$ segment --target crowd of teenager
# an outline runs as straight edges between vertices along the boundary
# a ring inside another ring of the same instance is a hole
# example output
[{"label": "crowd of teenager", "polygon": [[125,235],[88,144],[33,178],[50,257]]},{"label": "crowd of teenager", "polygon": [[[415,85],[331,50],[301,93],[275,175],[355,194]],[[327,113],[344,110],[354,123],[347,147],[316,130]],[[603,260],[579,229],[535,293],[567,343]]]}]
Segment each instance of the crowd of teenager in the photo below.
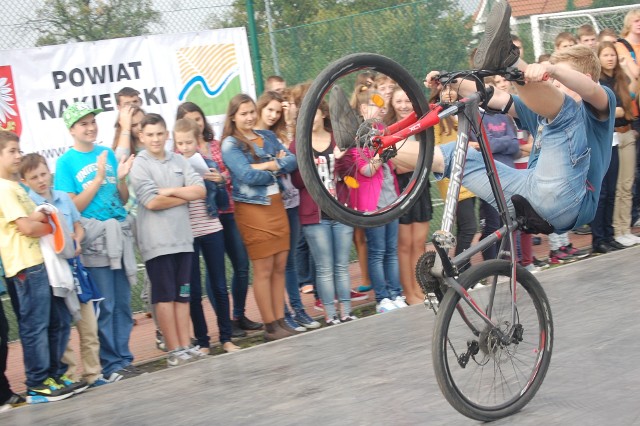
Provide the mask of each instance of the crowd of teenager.
[{"label": "crowd of teenager", "polygon": [[[305,310],[300,293],[313,293],[327,327],[356,320],[351,301],[367,299],[373,291],[377,312],[382,313],[423,302],[425,297],[415,278],[414,265],[424,251],[433,209],[428,188],[411,209],[399,219],[378,227],[360,229],[341,223],[322,211],[310,195],[296,165],[296,117],[309,83],[288,87],[280,76],[268,77],[265,92],[256,100],[242,93],[230,100],[221,136],[214,133],[200,105],[188,101],[178,106],[174,120],[144,111],[137,90],[127,87],[117,93],[118,116],[112,148],[98,144],[96,116],[103,111],[78,101],[65,110],[61,121],[73,139],[73,146],[57,160],[54,175],[40,154],[22,154],[18,135],[0,130],[0,250],[4,280],[17,319],[24,358],[27,391],[24,397],[13,392],[5,376],[8,348],[8,324],[0,303],[0,408],[7,409],[18,404],[59,401],[82,391],[141,374],[128,345],[132,329],[131,286],[143,279],[159,346],[166,350],[168,367],[182,365],[205,357],[212,346],[202,304],[207,299],[216,313],[220,344],[226,353],[241,350],[231,339],[245,336],[247,331],[264,330],[265,341],[277,340],[322,326]],[[616,94],[616,120],[611,142],[612,159],[603,182],[596,217],[585,231],[593,234],[593,252],[604,253],[640,243],[630,229],[640,214],[638,176],[638,89],[640,41],[640,9],[627,13],[620,39],[612,29],[599,32],[584,24],[576,34],[560,33],[555,42],[557,52],[577,43],[593,48],[601,63],[601,82]],[[408,184],[412,170],[380,159],[376,154],[341,148],[334,139],[328,105],[322,102],[312,125],[311,142],[321,183],[342,202],[364,212],[386,205]],[[389,76],[365,72],[357,76],[350,105],[360,118],[391,125],[414,111],[407,95]],[[482,121],[495,159],[515,168],[527,167],[527,157],[537,144],[506,114],[486,113]],[[500,227],[500,218],[494,208],[463,187],[457,212],[456,254],[468,248],[479,229],[484,237]],[[519,264],[532,271],[591,253],[572,246],[568,233],[551,235],[548,261],[532,257],[532,236],[523,233],[518,236]],[[450,118],[435,126],[436,145],[456,139],[456,120]],[[363,283],[352,289],[349,271],[351,247],[355,246]],[[245,308],[250,279],[261,322],[247,318]],[[68,342],[72,323],[79,332],[81,368]],[[451,89],[431,92],[431,101],[454,101],[458,95]],[[492,77],[485,83],[507,91],[512,84],[500,77]],[[497,245],[482,252],[486,259],[500,256]],[[347,175],[357,173],[358,189],[348,188]],[[234,270],[228,284],[225,269],[225,254]],[[446,178],[437,183],[443,199],[447,190]],[[522,42],[514,35],[513,39],[523,57]],[[472,138],[469,149],[480,149]],[[145,264],[139,275],[138,258]]]}]

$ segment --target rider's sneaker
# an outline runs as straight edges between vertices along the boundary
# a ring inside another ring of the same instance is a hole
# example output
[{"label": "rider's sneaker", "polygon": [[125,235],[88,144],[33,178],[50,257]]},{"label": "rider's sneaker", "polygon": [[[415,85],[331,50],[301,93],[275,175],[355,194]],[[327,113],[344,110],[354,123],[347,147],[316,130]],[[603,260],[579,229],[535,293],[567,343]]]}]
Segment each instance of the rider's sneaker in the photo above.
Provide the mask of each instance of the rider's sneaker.
[{"label": "rider's sneaker", "polygon": [[567,253],[559,249],[557,250],[551,250],[549,254],[549,264],[554,265],[560,264],[573,260],[573,257]]},{"label": "rider's sneaker", "polygon": [[566,253],[572,257],[573,258],[578,259],[586,257],[590,255],[590,251],[588,250],[582,249],[578,249],[572,246],[572,242],[566,246],[560,248],[560,250]]},{"label": "rider's sneaker", "polygon": [[495,70],[510,67],[516,63],[520,54],[519,50],[512,42],[510,31],[510,24],[511,8],[506,0],[502,0],[494,3],[486,22],[484,37],[480,42],[473,60],[474,67],[478,69],[491,70]]}]

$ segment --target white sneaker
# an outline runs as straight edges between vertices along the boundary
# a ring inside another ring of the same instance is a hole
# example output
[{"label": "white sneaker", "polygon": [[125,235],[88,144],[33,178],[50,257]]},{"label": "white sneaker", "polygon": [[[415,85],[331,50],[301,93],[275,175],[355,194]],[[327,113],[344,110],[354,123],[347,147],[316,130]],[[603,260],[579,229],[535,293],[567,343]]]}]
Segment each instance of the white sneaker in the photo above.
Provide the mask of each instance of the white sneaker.
[{"label": "white sneaker", "polygon": [[206,358],[207,354],[205,354],[202,350],[199,345],[195,345],[197,346],[191,346],[187,348],[184,348],[183,352],[184,352],[192,358],[191,360],[193,361]]},{"label": "white sneaker", "polygon": [[192,356],[187,353],[183,348],[179,348],[172,351],[170,351],[167,357],[167,363],[168,367],[183,365],[188,363],[192,361]]},{"label": "white sneaker", "polygon": [[637,219],[635,223],[634,222],[633,227],[640,227],[640,218],[638,219]]},{"label": "white sneaker", "polygon": [[383,313],[388,312],[394,310],[398,308],[390,299],[386,298],[384,298],[377,304],[376,311],[379,313]]},{"label": "white sneaker", "polygon": [[636,242],[631,240],[626,236],[628,235],[624,235],[616,237],[613,239],[620,244],[626,247],[630,247],[634,245],[635,243]]},{"label": "white sneaker", "polygon": [[401,308],[408,307],[407,302],[406,304],[405,297],[403,296],[397,296],[393,301],[392,303],[398,308]]},{"label": "white sneaker", "polygon": [[630,233],[623,236],[627,238],[627,239],[635,244],[640,244],[640,237],[637,236],[633,234]]}]

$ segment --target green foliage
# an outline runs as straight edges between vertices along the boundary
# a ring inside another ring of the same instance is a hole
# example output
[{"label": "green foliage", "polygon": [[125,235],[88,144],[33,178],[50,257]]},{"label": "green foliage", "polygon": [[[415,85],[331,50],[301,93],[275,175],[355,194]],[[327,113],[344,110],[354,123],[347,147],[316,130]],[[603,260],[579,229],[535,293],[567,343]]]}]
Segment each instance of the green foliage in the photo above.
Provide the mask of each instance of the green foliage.
[{"label": "green foliage", "polygon": [[92,41],[125,37],[137,36],[149,33],[149,24],[160,22],[160,13],[152,8],[152,0],[45,0],[43,5],[36,13],[37,19],[31,22],[35,29],[40,35],[37,41],[38,46],[64,43],[69,42]]},{"label": "green foliage", "polygon": [[[413,2],[415,0],[401,0],[395,1],[381,0],[270,0],[270,6],[272,18],[276,28],[280,29],[293,27],[323,20],[336,18]],[[246,0],[233,0],[230,13],[226,10],[210,14],[206,21],[210,28],[221,28],[247,26]],[[256,24],[259,32],[267,32],[267,18],[264,0],[254,0],[253,4],[254,8]]]},{"label": "green foliage", "polygon": [[[281,75],[291,84],[313,79],[328,63],[349,53],[362,52],[375,52],[391,57],[403,65],[418,79],[422,79],[428,70],[467,68],[467,46],[471,39],[471,17],[465,15],[456,2],[449,0],[436,0],[405,2],[393,7],[380,8],[388,5],[389,1],[355,1],[329,2],[295,1],[306,13],[301,13],[290,6],[284,10],[278,10],[279,17],[291,17],[298,25],[289,25],[289,21],[274,18],[279,28],[274,32]],[[259,39],[263,72],[265,76],[274,73],[271,47],[268,33],[263,29]],[[265,27],[266,23],[261,17],[260,12],[256,12],[256,24]],[[276,7],[280,2],[274,1],[272,13],[276,17]],[[314,20],[314,24],[303,24],[304,20]]]}]

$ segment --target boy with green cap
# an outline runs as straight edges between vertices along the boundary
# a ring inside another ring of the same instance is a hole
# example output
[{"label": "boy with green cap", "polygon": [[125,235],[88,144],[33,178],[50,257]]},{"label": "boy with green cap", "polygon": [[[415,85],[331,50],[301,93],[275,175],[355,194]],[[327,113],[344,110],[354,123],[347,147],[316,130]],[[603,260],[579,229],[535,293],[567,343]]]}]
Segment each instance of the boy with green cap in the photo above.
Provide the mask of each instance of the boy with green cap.
[{"label": "boy with green cap", "polygon": [[63,114],[63,120],[75,144],[57,160],[54,182],[54,188],[68,193],[83,217],[88,220],[87,238],[91,235],[90,229],[95,229],[93,240],[89,242],[85,240],[82,247],[83,261],[105,299],[101,304],[98,325],[102,371],[105,379],[111,382],[139,374],[137,369],[131,366],[133,356],[129,349],[129,339],[133,323],[130,305],[130,280],[135,280],[135,272],[128,267],[127,254],[133,254],[133,235],[130,221],[124,208],[129,196],[126,182],[133,160],[133,155],[118,162],[113,151],[109,148],[95,144],[98,130],[95,118],[102,110],[93,108],[82,102],[76,102],[68,107]]}]

